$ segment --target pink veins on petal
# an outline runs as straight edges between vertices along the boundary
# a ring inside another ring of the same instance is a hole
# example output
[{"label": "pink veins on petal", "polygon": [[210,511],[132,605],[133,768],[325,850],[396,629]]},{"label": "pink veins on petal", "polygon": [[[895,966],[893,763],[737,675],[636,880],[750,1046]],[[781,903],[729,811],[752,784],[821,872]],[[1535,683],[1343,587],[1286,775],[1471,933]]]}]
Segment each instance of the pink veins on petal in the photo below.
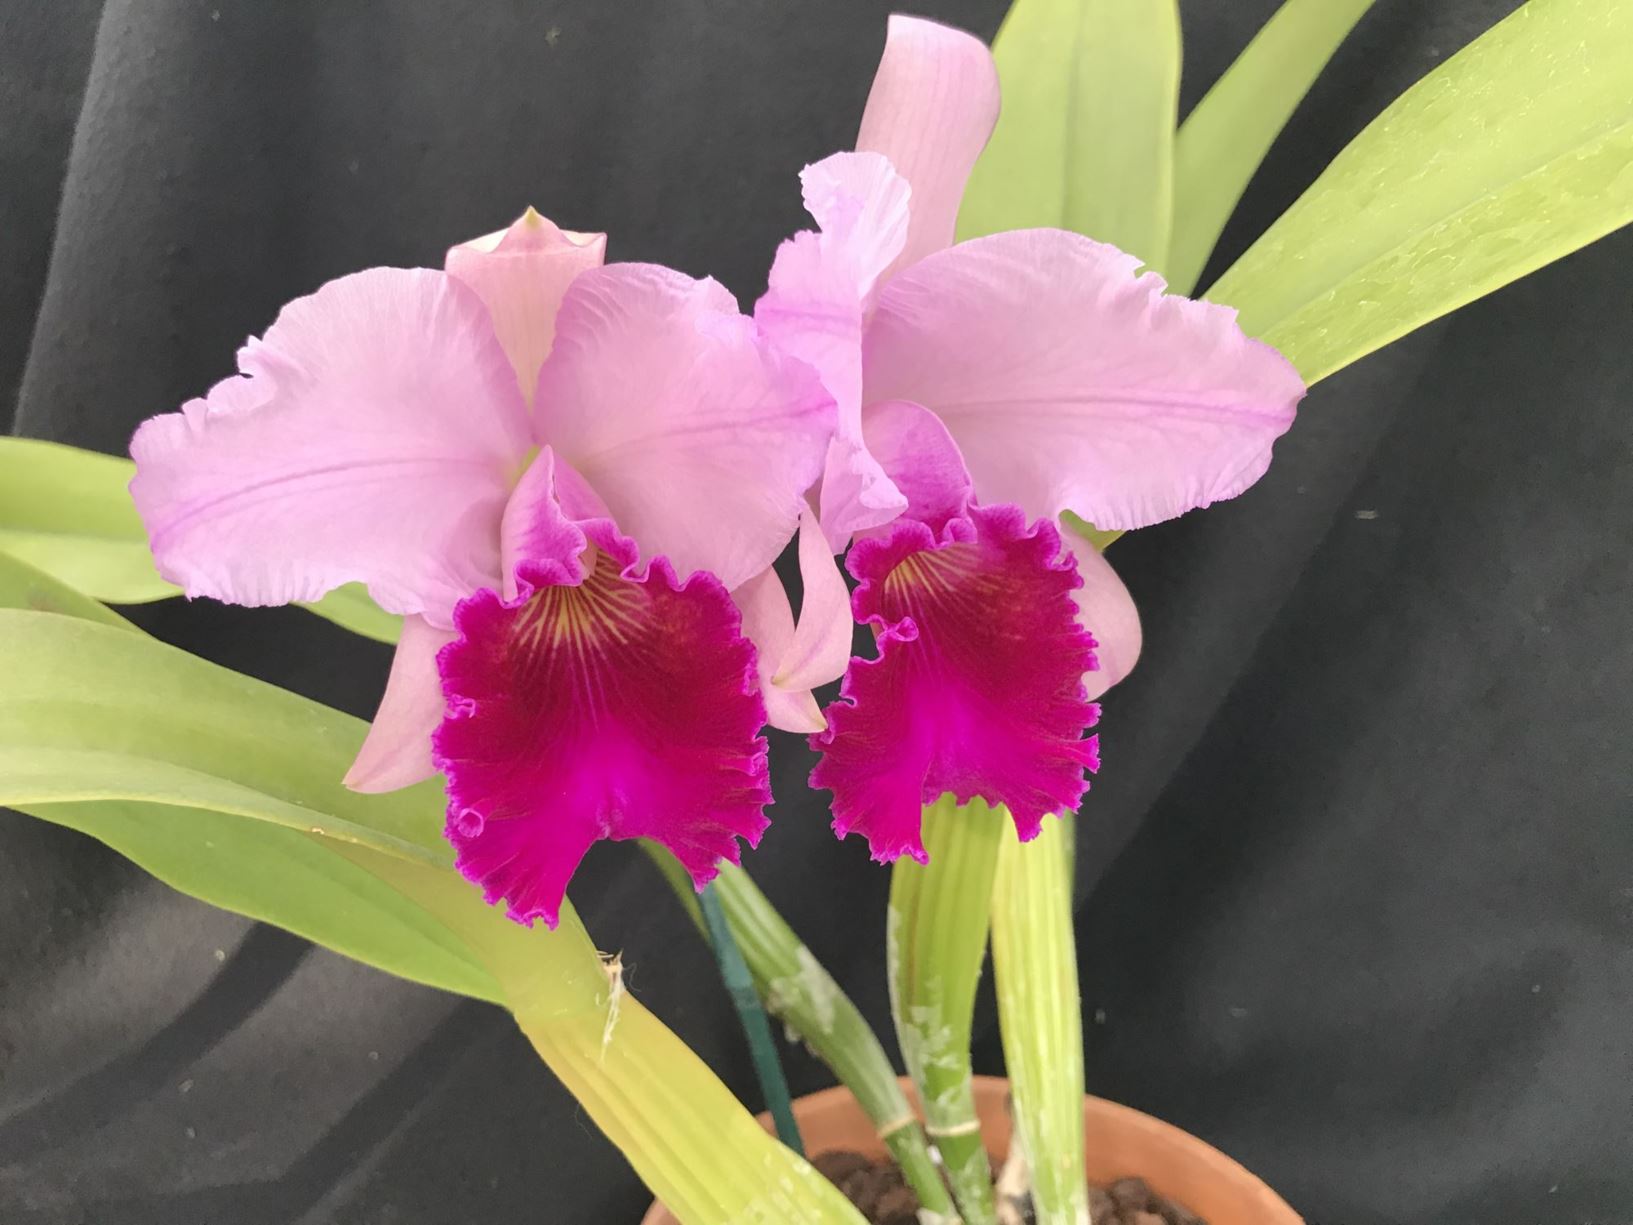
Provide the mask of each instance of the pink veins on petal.
[{"label": "pink veins on petal", "polygon": [[739,862],[738,837],[755,846],[768,823],[762,811],[770,801],[764,719],[754,654],[729,595],[714,577],[700,573],[681,583],[665,558],[638,570],[632,543],[601,526],[579,579],[558,564],[522,563],[517,598],[507,601],[491,590],[479,591],[455,609],[458,639],[443,650],[438,661],[450,713],[434,735],[435,761],[448,778],[448,833],[460,871],[524,926],[541,916],[554,928],[568,881],[594,841],[649,836],[673,852],[700,887],[715,876],[719,858]]},{"label": "pink veins on petal", "polygon": [[961,803],[974,797],[1009,806],[1022,840],[1036,836],[1045,815],[1075,810],[1098,763],[1097,738],[1082,736],[1098,719],[1098,707],[1087,699],[1082,677],[1097,667],[1094,638],[1078,624],[1072,593],[1082,581],[1053,524],[1042,520],[1029,526],[1016,506],[974,507],[935,533],[924,523],[902,518],[882,535],[858,541],[847,563],[860,584],[852,601],[857,619],[875,625],[880,654],[873,660],[853,660],[838,701],[827,709],[829,727],[810,741],[824,755],[811,776],[813,786],[832,790],[835,832],[864,834],[877,861],[892,861],[904,853],[925,862],[920,827],[922,806],[951,791]]}]

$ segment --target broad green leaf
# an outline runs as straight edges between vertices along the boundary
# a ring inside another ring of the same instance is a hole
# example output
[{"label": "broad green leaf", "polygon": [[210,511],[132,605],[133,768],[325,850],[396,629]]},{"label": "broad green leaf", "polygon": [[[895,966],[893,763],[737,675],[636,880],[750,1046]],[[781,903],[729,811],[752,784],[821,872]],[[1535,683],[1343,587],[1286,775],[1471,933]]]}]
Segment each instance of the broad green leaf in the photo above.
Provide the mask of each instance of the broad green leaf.
[{"label": "broad green leaf", "polygon": [[[441,836],[443,796],[435,781],[384,796],[359,795],[340,783],[367,730],[364,722],[263,682],[235,673],[134,632],[44,613],[0,609],[0,747],[29,751],[74,750],[175,768],[178,788],[185,775],[221,780],[278,801],[263,818],[307,827],[333,820],[384,836],[379,849],[418,848],[445,859],[450,853]],[[310,822],[297,822],[288,806],[312,815]],[[114,768],[110,763],[92,773],[99,778]],[[219,797],[213,795],[199,803],[212,808]],[[172,802],[188,803],[180,790]],[[159,799],[146,793],[132,798]]]},{"label": "broad green leaf", "polygon": [[0,607],[60,614],[135,630],[134,626],[107,607],[49,574],[4,552],[0,552]]},{"label": "broad green leaf", "polygon": [[1173,238],[1166,269],[1170,284],[1179,293],[1192,292],[1216,243],[1246,187],[1296,107],[1348,33],[1371,6],[1374,0],[1287,0],[1181,125],[1175,145]]},{"label": "broad green leaf", "polygon": [[[423,907],[386,887],[358,864],[400,858],[457,880],[440,834],[442,799],[434,783],[377,798],[355,795],[339,784],[364,730],[360,721],[170,648],[126,627],[95,623],[95,603],[80,596],[71,614],[0,610],[0,803],[92,834],[176,888],[217,905],[277,924],[347,955],[410,979],[482,999],[498,997],[487,971]],[[0,600],[17,588],[6,576],[22,571],[21,563],[0,557]]]},{"label": "broad green leaf", "polygon": [[[509,921],[448,866],[448,850],[437,835],[442,797],[431,785],[376,798],[353,795],[337,781],[363,736],[359,721],[167,647],[122,624],[106,624],[96,604],[43,580],[63,612],[0,610],[0,803],[96,837],[174,888],[221,907],[279,925],[351,957],[412,980],[509,1007],[540,1055],[655,1191],[690,1225],[736,1220],[861,1223],[833,1186],[764,1132],[730,1092],[672,1032],[625,993],[617,965],[605,966],[569,907],[557,932],[527,931]],[[13,559],[0,558],[0,600],[35,602],[28,569]]]},{"label": "broad green leaf", "polygon": [[[180,589],[160,577],[155,569],[145,531],[129,496],[128,487],[135,470],[132,461],[55,443],[15,437],[0,437],[0,551],[18,558],[82,593],[113,604],[140,604],[179,596]],[[348,584],[303,607],[355,633],[381,642],[396,643],[402,619],[375,606],[362,584]]]},{"label": "broad green leaf", "polygon": [[1212,288],[1209,297],[1238,307],[1245,330],[1282,350],[1312,383],[1404,334],[1633,221],[1633,5],[1625,0],[1532,0],[1407,91],[1345,149],[1320,178]]},{"label": "broad green leaf", "polygon": [[[650,1185],[690,1223],[735,1219],[804,1222],[857,1221],[827,1183],[765,1133],[699,1059],[625,991],[616,966],[604,964],[569,906],[556,933],[523,930],[483,903],[477,890],[447,869],[239,816],[160,804],[105,801],[21,805],[23,812],[93,835],[174,888],[223,908],[274,923],[352,957],[412,980],[509,1007],[539,1053]],[[0,761],[0,802],[6,802],[10,765]]]},{"label": "broad green leaf", "polygon": [[[435,914],[361,865],[393,858],[365,847],[346,844],[346,855],[338,854],[336,843],[286,826],[198,808],[117,800],[19,804],[9,793],[10,774],[0,765],[0,800],[34,817],[75,829],[98,839],[174,889],[219,907],[275,924],[340,953],[403,978],[474,998],[503,1003],[503,995],[489,972],[462,939],[452,934]],[[461,886],[470,888],[450,871],[441,871]]]},{"label": "broad green leaf", "polygon": [[406,860],[378,858],[368,865],[402,892],[420,900],[481,956],[507,997],[505,1001],[536,1051],[667,1207],[686,1225],[721,1225],[726,1222],[785,1222],[794,1225],[863,1225],[861,1217],[831,1183],[766,1133],[692,1050],[626,991],[620,958],[599,956],[571,905],[564,905],[557,931],[528,930],[504,919],[471,889],[443,873]]},{"label": "broad green leaf", "polygon": [[127,604],[144,603],[179,595],[178,589],[161,578],[154,569],[146,535],[127,491],[135,466],[128,460],[40,440],[4,436],[0,441],[0,548],[83,592],[109,602]]},{"label": "broad green leaf", "polygon": [[1160,270],[1167,260],[1172,204],[1172,160],[1180,61],[1180,30],[1175,0],[1015,0],[993,46],[1003,92],[1003,108],[993,139],[976,165],[959,216],[960,238],[1031,226],[1063,227],[1120,247]]},{"label": "broad green leaf", "polygon": [[[0,785],[6,803],[19,807],[104,800],[159,803],[181,808],[194,808],[281,825],[307,834],[363,846],[383,854],[419,860],[438,867],[448,867],[448,855],[313,808],[286,800],[214,775],[133,752],[24,743],[0,705]],[[70,731],[62,740],[79,738]]]}]

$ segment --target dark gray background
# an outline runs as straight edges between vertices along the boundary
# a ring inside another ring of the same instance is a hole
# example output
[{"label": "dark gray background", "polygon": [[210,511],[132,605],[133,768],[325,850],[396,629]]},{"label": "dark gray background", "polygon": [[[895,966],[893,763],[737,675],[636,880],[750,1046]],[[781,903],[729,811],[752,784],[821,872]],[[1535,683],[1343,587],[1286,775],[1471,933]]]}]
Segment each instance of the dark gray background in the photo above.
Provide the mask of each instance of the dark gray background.
[{"label": "dark gray background", "polygon": [[[1080,916],[1090,1087],[1180,1123],[1237,1156],[1323,1225],[1531,1225],[1633,1221],[1633,848],[1628,647],[1633,234],[1620,234],[1349,370],[1313,392],[1267,479],[1240,501],[1121,541],[1111,554],[1146,611],[1145,662],[1106,704],[1103,772],[1083,812]],[[794,173],[852,138],[884,32],[877,0],[516,0],[448,5],[367,0],[0,0],[0,409],[20,433],[121,452],[134,425],[229,373],[236,344],[326,278],[372,264],[436,264],[448,243],[503,224],[529,202],[567,226],[610,231],[613,259],[660,259],[757,295],[776,240],[802,224]],[[498,1011],[407,985],[175,895],[83,837],[0,813],[0,1221],[38,1223],[439,1225],[467,1220],[633,1222],[647,1197]],[[1512,0],[1380,0],[1280,140],[1226,235],[1223,254],[1238,252],[1393,95],[1515,6]],[[827,835],[821,803],[801,790],[809,756],[786,736],[776,742],[777,820],[753,871],[874,1019],[886,1017],[879,943],[886,874]],[[645,866],[615,847],[597,852],[573,893],[602,947],[623,949],[634,988],[752,1100],[746,1057],[699,944]],[[176,604],[143,610],[142,624],[205,655],[366,715],[389,655],[302,613]],[[1271,0],[1186,2],[1185,106],[1191,106],[1273,8]],[[919,9],[991,36],[1003,0],[924,1]],[[797,1090],[823,1085],[825,1072],[796,1052],[789,1063]],[[1000,1067],[989,1014],[980,1062]]]}]

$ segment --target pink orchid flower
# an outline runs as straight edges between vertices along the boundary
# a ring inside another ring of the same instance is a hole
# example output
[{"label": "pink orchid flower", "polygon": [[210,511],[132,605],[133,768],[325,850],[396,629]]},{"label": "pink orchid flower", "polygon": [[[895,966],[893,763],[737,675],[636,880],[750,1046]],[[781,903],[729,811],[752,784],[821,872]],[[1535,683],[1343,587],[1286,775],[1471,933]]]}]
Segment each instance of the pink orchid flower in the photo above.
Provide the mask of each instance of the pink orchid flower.
[{"label": "pink orchid flower", "polygon": [[[149,419],[133,438],[134,496],[161,572],[188,593],[252,606],[307,601],[354,580],[405,622],[381,708],[346,782],[360,791],[393,790],[443,771],[448,781],[448,827],[460,869],[519,922],[555,924],[568,879],[595,840],[650,837],[672,849],[700,886],[767,826],[766,698],[794,729],[809,731],[816,705],[788,683],[832,647],[780,620],[771,563],[794,534],[832,429],[832,401],[809,369],[773,350],[721,285],[642,263],[602,265],[605,236],[566,233],[531,211],[506,231],[451,249],[444,270],[376,268],[341,278],[286,306],[270,329],[239,352],[239,371],[175,413]],[[758,661],[738,600],[764,648]]]},{"label": "pink orchid flower", "polygon": [[1241,333],[1231,309],[1175,296],[1135,256],[1054,228],[1009,232],[952,245],[959,198],[999,113],[998,75],[986,46],[968,35],[930,22],[894,16],[854,152],[837,154],[803,171],[804,199],[820,230],[800,233],[780,247],[756,317],[773,338],[821,372],[839,413],[820,489],[821,527],[835,552],[856,537],[847,565],[855,579],[854,617],[875,627],[879,657],[853,661],[825,729],[811,740],[823,755],[811,782],[832,791],[835,832],[865,834],[875,859],[923,858],[921,807],[946,792],[1008,806],[1023,840],[1036,835],[1046,814],[1075,810],[1097,765],[1095,697],[1129,672],[1140,650],[1139,620],[1127,591],[1095,549],[1064,542],[1056,524],[1067,510],[1104,529],[1136,529],[1244,492],[1268,467],[1273,441],[1289,427],[1305,386],[1277,352]]}]

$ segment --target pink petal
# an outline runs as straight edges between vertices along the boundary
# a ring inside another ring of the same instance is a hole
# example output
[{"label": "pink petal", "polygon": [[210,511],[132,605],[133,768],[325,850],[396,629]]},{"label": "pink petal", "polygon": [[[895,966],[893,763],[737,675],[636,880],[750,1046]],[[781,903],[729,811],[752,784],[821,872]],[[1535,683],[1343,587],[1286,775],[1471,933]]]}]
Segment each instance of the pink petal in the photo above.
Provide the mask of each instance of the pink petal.
[{"label": "pink petal", "polygon": [[181,410],[145,421],[131,444],[138,471],[130,486],[161,573],[188,593],[251,606],[310,601],[345,583],[359,579],[381,607],[447,627],[455,601],[498,578],[498,529],[506,495],[532,440],[524,403],[480,299],[440,271],[380,268],[341,278],[286,306],[263,339],[250,341],[238,354],[243,377],[228,378]]},{"label": "pink petal", "polygon": [[777,572],[770,567],[733,590],[731,595],[741,614],[743,635],[753,643],[756,654],[757,676],[769,723],[784,730],[796,732],[818,731],[825,725],[807,690],[808,704],[781,701],[782,692],[772,680],[777,664],[786,652],[794,637],[795,625],[792,608]]},{"label": "pink petal", "polygon": [[762,692],[770,725],[787,731],[805,733],[820,731],[826,724],[810,690],[842,676],[849,660],[853,628],[848,589],[813,515],[808,510],[800,516],[799,555],[803,595],[797,629],[788,597],[774,569],[767,569],[731,593],[743,615],[743,633],[755,644]]},{"label": "pink petal", "polygon": [[964,515],[972,496],[972,481],[958,448],[942,422],[923,406],[905,401],[886,401],[868,406],[863,415],[863,436],[867,449],[908,501],[903,513],[938,530],[949,518]]},{"label": "pink petal", "polygon": [[1270,347],[1244,336],[1229,308],[1164,294],[1165,283],[1153,273],[1136,276],[1137,258],[1057,229],[996,234],[937,253],[895,277],[885,288],[865,341],[866,398],[871,402],[905,398],[938,414],[962,453],[982,502],[1016,502],[1031,516],[1052,517],[1069,509],[1103,529],[1138,528],[1243,492],[1267,469],[1274,440],[1288,428],[1305,388],[1291,365]]},{"label": "pink petal", "polygon": [[420,616],[407,616],[405,620],[382,699],[360,752],[343,780],[350,789],[365,793],[388,792],[412,785],[437,774],[432,760],[431,735],[444,715],[444,700],[436,662],[437,652],[455,638],[453,631],[436,629]]},{"label": "pink petal", "polygon": [[826,725],[821,708],[811,690],[791,690],[772,685],[764,688],[762,692],[766,707],[766,721],[769,726],[797,734],[808,734],[822,730]]},{"label": "pink petal", "polygon": [[885,523],[900,513],[904,501],[861,444],[862,332],[878,278],[901,250],[908,233],[908,185],[879,154],[840,153],[805,168],[801,176],[806,207],[819,224],[821,232],[805,231],[780,245],[770,276],[768,291],[755,306],[755,320],[778,347],[817,370],[836,405],[835,435],[828,449],[821,492],[822,522],[832,548],[843,548],[852,533]]},{"label": "pink petal", "polygon": [[506,230],[489,234],[449,249],[445,261],[445,271],[474,290],[488,308],[497,335],[511,361],[524,396],[531,401],[540,368],[552,345],[557,311],[568,286],[578,274],[605,262],[606,234],[565,232],[530,208]]},{"label": "pink petal", "polygon": [[1098,768],[1097,740],[1081,738],[1099,714],[1083,693],[1082,675],[1095,668],[1094,639],[1078,625],[1072,595],[1079,578],[1053,524],[1039,521],[1029,529],[1020,510],[1012,507],[972,507],[968,517],[950,520],[938,538],[925,524],[903,518],[884,535],[857,542],[848,565],[860,582],[854,598],[856,617],[875,625],[880,653],[876,660],[853,659],[838,701],[828,708],[829,728],[810,742],[824,755],[810,777],[813,787],[832,789],[835,833],[863,833],[876,860],[890,861],[904,853],[925,861],[920,831],[921,807],[949,791],[962,803],[975,796],[1010,808],[1022,840],[1035,836],[1045,815],[1074,810],[1087,786],[1083,771]]},{"label": "pink petal", "polygon": [[1133,669],[1141,651],[1143,634],[1138,610],[1129,591],[1105,557],[1085,541],[1068,537],[1083,579],[1083,586],[1072,592],[1078,611],[1078,621],[1095,639],[1099,669],[1084,676],[1086,696],[1094,700],[1123,680]]},{"label": "pink petal", "polygon": [[817,479],[832,425],[833,403],[809,368],[772,349],[721,286],[652,265],[618,264],[582,273],[569,290],[558,315],[555,347],[542,369],[535,404],[540,439],[587,482],[645,556],[667,555],[682,574],[705,569],[733,588],[769,566],[796,529],[804,493]]},{"label": "pink petal", "polygon": [[522,563],[520,595],[510,602],[485,589],[455,611],[459,638],[438,659],[450,712],[434,736],[435,760],[449,780],[448,837],[457,849],[457,865],[494,902],[507,901],[510,918],[527,925],[540,916],[553,928],[569,880],[586,851],[597,840],[649,837],[669,847],[701,887],[715,875],[719,859],[739,861],[738,837],[755,846],[767,823],[762,810],[771,800],[754,657],[727,592],[714,577],[698,574],[681,584],[666,559],[655,559],[644,573],[636,567],[634,544],[598,526],[590,531],[597,547],[582,583],[558,583],[548,569]]},{"label": "pink petal", "polygon": [[892,269],[904,268],[953,242],[956,218],[967,180],[998,119],[1000,100],[998,73],[987,46],[971,35],[936,23],[900,15],[890,16],[886,46],[865,108],[856,149],[883,153],[912,186],[911,226],[908,238]]},{"label": "pink petal", "polygon": [[845,672],[850,656],[853,631],[849,590],[813,516],[808,511],[801,516],[798,551],[803,594],[797,628],[790,646],[778,663],[774,681],[786,689],[807,690],[836,680]]}]

